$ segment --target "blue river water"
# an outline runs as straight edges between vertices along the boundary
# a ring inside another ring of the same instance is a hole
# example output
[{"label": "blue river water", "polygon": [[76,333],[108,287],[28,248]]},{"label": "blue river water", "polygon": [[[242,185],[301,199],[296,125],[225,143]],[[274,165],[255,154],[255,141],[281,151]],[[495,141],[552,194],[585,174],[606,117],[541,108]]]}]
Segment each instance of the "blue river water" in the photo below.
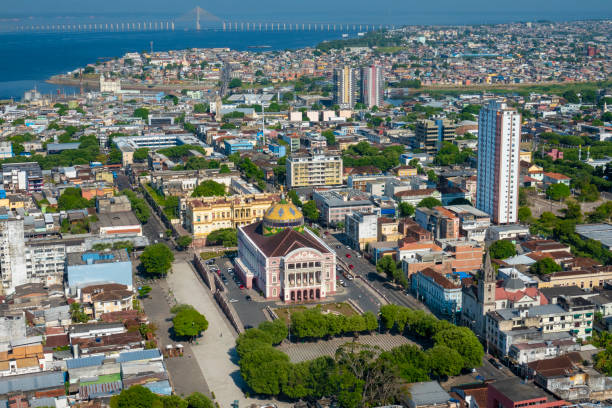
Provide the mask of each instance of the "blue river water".
[{"label": "blue river water", "polygon": [[55,93],[59,88],[69,94],[78,91],[74,88],[54,85],[43,82],[50,76],[67,72],[76,68],[110,57],[118,57],[128,52],[149,50],[151,40],[155,51],[194,48],[225,47],[240,50],[245,50],[253,46],[269,46],[268,50],[294,49],[309,46],[314,46],[324,40],[341,38],[341,33],[324,31],[296,32],[227,32],[210,30],[198,31],[176,30],[178,31],[140,32],[70,33],[12,33],[0,34],[0,53],[4,62],[0,65],[0,99],[21,98],[24,92],[35,87],[44,94]]}]

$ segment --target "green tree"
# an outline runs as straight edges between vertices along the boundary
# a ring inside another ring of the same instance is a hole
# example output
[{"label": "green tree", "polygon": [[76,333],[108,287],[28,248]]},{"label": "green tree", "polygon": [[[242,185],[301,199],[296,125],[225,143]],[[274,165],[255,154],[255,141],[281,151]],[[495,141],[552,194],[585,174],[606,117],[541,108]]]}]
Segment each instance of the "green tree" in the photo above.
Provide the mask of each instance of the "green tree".
[{"label": "green tree", "polygon": [[146,108],[138,108],[134,110],[133,117],[137,117],[142,119],[145,121],[149,120],[148,119],[149,114],[149,110]]},{"label": "green tree", "polygon": [[581,186],[581,191],[578,199],[583,202],[592,202],[597,201],[600,197],[599,191],[597,187],[593,184],[589,183],[586,183]]},{"label": "green tree", "polygon": [[198,104],[194,104],[193,108],[193,112],[196,113],[208,113],[210,108],[208,104],[196,103]]},{"label": "green tree", "polygon": [[452,326],[445,330],[442,330],[436,333],[433,338],[436,345],[443,345],[457,351],[463,359],[463,367],[468,369],[478,367],[482,364],[482,358],[484,354],[484,350],[482,345],[469,328],[463,327]]},{"label": "green tree", "polygon": [[298,207],[302,207],[303,204],[302,203],[297,194],[295,190],[290,190],[287,194],[287,195],[291,200],[294,205]]},{"label": "green tree", "polygon": [[560,201],[570,196],[570,190],[568,186],[562,183],[556,183],[552,184],[547,188],[546,193],[549,198],[556,201]]},{"label": "green tree", "polygon": [[530,208],[526,206],[522,207],[520,207],[518,211],[518,218],[521,223],[528,223],[531,221],[532,213]]},{"label": "green tree", "polygon": [[178,246],[184,249],[188,248],[191,243],[192,243],[193,239],[191,235],[183,235],[178,238],[176,242]]},{"label": "green tree", "polygon": [[271,343],[275,345],[280,343],[287,337],[289,333],[287,325],[280,319],[276,319],[271,322],[267,321],[259,324],[258,329],[269,335]]},{"label": "green tree", "polygon": [[155,277],[162,277],[166,275],[171,267],[172,263],[174,260],[174,253],[163,243],[159,243],[146,247],[140,257],[142,265],[146,274]]},{"label": "green tree", "polygon": [[394,259],[391,256],[387,255],[380,258],[377,263],[376,266],[378,273],[385,275],[389,280],[393,280],[397,272],[397,265]]},{"label": "green tree", "polygon": [[417,208],[420,207],[426,207],[431,209],[437,206],[442,206],[442,202],[439,200],[433,197],[427,197],[422,200],[418,203]]},{"label": "green tree", "polygon": [[205,180],[196,187],[192,193],[192,197],[201,197],[222,196],[226,195],[226,187],[224,184],[216,182],[213,180]]},{"label": "green tree", "polygon": [[119,395],[111,397],[110,404],[111,408],[150,408],[155,407],[155,403],[159,400],[159,397],[147,388],[140,385],[135,385],[123,390]]},{"label": "green tree", "polygon": [[236,229],[229,228],[212,231],[206,238],[207,244],[212,245],[222,245],[225,247],[235,247],[237,244],[237,233]]},{"label": "green tree", "polygon": [[199,392],[194,392],[186,398],[188,404],[188,408],[214,408],[214,405],[210,399],[205,395]]},{"label": "green tree", "polygon": [[431,373],[438,378],[445,378],[458,375],[464,365],[464,361],[458,351],[443,345],[436,345],[425,352]]},{"label": "green tree", "polygon": [[173,319],[173,328],[176,335],[182,337],[190,337],[190,342],[208,328],[208,322],[205,317],[192,307],[184,308],[177,312]]},{"label": "green tree", "polygon": [[238,88],[242,86],[242,82],[241,79],[237,78],[233,78],[229,83],[229,88],[231,89]]},{"label": "green tree", "polygon": [[70,210],[88,208],[93,206],[91,201],[84,198],[81,194],[81,188],[70,187],[65,189],[58,199],[58,206],[59,210],[65,211]]},{"label": "green tree", "polygon": [[332,146],[336,144],[336,139],[334,134],[332,130],[326,130],[321,133],[324,138],[325,136],[327,143],[328,146]]},{"label": "green tree", "polygon": [[539,260],[531,266],[530,271],[533,273],[540,275],[544,275],[556,272],[562,270],[561,266],[556,263],[553,259],[549,258],[544,258]]},{"label": "green tree", "polygon": [[222,164],[219,169],[219,173],[222,174],[230,173],[231,171],[229,167],[225,164]]},{"label": "green tree", "polygon": [[505,259],[516,255],[516,249],[515,245],[511,242],[506,240],[498,240],[491,245],[489,249],[490,254],[493,259]]},{"label": "green tree", "polygon": [[133,158],[133,160],[137,162],[143,162],[147,160],[149,149],[147,148],[139,148],[134,151]]},{"label": "green tree", "polygon": [[303,204],[302,211],[306,219],[311,220],[309,221],[316,222],[319,218],[320,214],[318,208],[317,210],[316,204],[314,200],[310,200]]},{"label": "green tree", "polygon": [[81,304],[77,302],[75,302],[70,305],[70,310],[72,321],[75,323],[85,323],[89,321],[89,319],[88,315],[84,313],[83,308]]}]

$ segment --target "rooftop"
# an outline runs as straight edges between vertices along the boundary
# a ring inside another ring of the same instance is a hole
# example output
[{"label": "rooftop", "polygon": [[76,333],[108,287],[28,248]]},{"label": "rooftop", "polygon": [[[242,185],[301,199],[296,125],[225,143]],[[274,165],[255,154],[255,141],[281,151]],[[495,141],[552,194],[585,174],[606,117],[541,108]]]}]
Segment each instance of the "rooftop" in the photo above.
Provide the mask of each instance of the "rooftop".
[{"label": "rooftop", "polygon": [[549,396],[545,392],[531,384],[523,383],[518,377],[514,377],[504,380],[499,380],[489,385],[497,390],[506,397],[514,402],[518,402],[541,398],[545,399]]},{"label": "rooftop", "polygon": [[100,264],[104,263],[127,262],[131,261],[125,248],[121,250],[108,250],[100,252],[73,253],[67,254],[67,266]]},{"label": "rooftop", "polygon": [[586,238],[595,240],[601,242],[604,246],[609,248],[612,247],[612,225],[606,224],[600,223],[602,224],[584,224],[576,226],[576,233]]},{"label": "rooftop", "polygon": [[414,406],[445,404],[451,399],[450,395],[442,388],[438,382],[434,381],[422,382],[410,384],[409,387],[410,398],[414,404]]}]

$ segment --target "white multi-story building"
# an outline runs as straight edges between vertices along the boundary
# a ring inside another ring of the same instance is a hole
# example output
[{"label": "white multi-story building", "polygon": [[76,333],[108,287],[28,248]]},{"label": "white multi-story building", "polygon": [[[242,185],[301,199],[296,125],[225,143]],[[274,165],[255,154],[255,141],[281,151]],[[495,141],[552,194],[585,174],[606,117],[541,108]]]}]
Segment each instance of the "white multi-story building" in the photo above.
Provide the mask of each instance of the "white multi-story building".
[{"label": "white multi-story building", "polygon": [[115,79],[106,78],[105,74],[101,74],[99,79],[100,85],[100,92],[105,93],[119,93],[121,90],[121,83],[119,78]]},{"label": "white multi-story building", "polygon": [[377,221],[379,216],[373,212],[368,213],[356,212],[357,213],[345,214],[345,232],[348,237],[349,243],[352,247],[363,251],[368,243],[377,242]]},{"label": "white multi-story building", "polygon": [[24,231],[24,224],[22,218],[9,216],[9,218],[0,220],[0,277],[2,281],[2,292],[6,294],[13,293],[16,286],[27,283],[26,260],[25,254]]},{"label": "white multi-story building", "polygon": [[479,115],[478,164],[478,173],[476,207],[492,216],[492,221],[496,224],[509,224],[517,222],[520,151],[519,147],[520,141],[521,115],[514,109],[508,108],[506,104],[496,101],[492,101],[482,108]]},{"label": "white multi-story building", "polygon": [[362,68],[361,76],[362,84],[361,90],[362,102],[369,108],[376,106],[381,108],[384,98],[384,89],[382,67],[374,65]]}]

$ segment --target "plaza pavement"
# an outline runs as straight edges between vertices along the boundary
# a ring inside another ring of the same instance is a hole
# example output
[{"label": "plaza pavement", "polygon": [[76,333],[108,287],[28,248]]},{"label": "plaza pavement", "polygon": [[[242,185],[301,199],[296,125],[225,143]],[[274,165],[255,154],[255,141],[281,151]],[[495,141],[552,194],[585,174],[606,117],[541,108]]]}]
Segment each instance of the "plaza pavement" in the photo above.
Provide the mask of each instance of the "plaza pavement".
[{"label": "plaza pavement", "polygon": [[[235,349],[236,332],[229,324],[214,299],[209,289],[200,281],[191,264],[186,261],[180,261],[173,264],[172,272],[167,276],[167,283],[178,303],[189,304],[205,316],[209,323],[208,329],[190,346],[211,392],[214,392],[217,401],[221,408],[229,408],[234,400],[238,400],[241,408],[254,403],[260,405],[265,401],[245,397],[241,388],[247,389],[246,385],[241,377],[237,363],[238,358]],[[278,407],[289,406],[275,401]],[[175,378],[175,382],[180,382],[181,378]]]},{"label": "plaza pavement", "polygon": [[[334,338],[329,340],[321,340],[312,342],[290,343],[284,343],[277,347],[288,355],[292,363],[296,363],[311,360],[323,356],[328,356],[333,357],[337,349],[341,346],[346,343],[352,342],[355,338],[349,337]],[[372,346],[376,346],[386,351],[405,344],[416,344],[402,335],[382,334],[373,334],[371,335],[360,335],[356,341],[361,344]]]}]

